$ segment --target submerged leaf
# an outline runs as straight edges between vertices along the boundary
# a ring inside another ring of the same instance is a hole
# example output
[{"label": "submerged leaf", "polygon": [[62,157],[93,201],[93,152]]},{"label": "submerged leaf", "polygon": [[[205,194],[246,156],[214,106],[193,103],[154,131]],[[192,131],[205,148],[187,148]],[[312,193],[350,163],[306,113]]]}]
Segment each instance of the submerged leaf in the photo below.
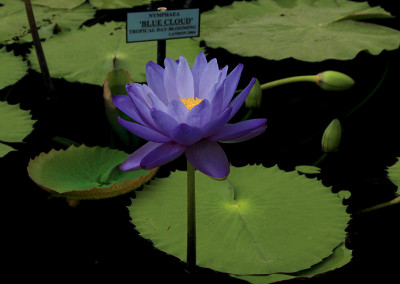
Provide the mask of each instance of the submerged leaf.
[{"label": "submerged leaf", "polygon": [[[146,72],[145,74],[146,63],[150,60],[156,61],[157,55],[157,42],[148,42],[126,43],[126,31],[125,24],[110,22],[103,25],[99,24],[93,26],[89,28],[85,27],[79,30],[69,33],[60,34],[43,43],[43,47],[52,77],[59,78],[64,78],[69,81],[86,83],[98,85],[103,85],[104,81],[104,77],[111,69],[124,69],[130,72],[135,72],[135,81],[140,82],[146,81]],[[181,56],[185,56],[192,65],[197,55],[202,50],[196,41],[189,39],[177,39],[168,42],[167,52],[167,56],[171,58],[177,59]],[[29,59],[32,63],[32,68],[36,70],[40,70],[37,60],[34,53],[30,53]]]},{"label": "submerged leaf", "polygon": [[72,199],[97,199],[108,198],[124,194],[138,188],[153,177],[157,169],[149,171],[142,170],[127,172],[123,172],[118,169],[119,164],[127,158],[128,154],[118,150],[108,148],[96,147],[89,147],[82,145],[78,147],[72,146],[65,150],[56,151],[52,150],[48,153],[42,153],[28,163],[28,173],[31,179],[40,187],[56,196]]},{"label": "submerged leaf", "polygon": [[374,55],[378,54],[384,50],[398,49],[400,42],[400,32],[390,28],[365,22],[365,20],[380,18],[391,18],[391,14],[379,7],[371,8],[366,1],[360,3],[344,0],[319,0],[311,1],[307,0],[287,1],[260,0],[252,1],[234,2],[231,6],[217,7],[213,10],[203,13],[201,19],[201,39],[205,40],[207,46],[214,48],[225,48],[230,52],[245,56],[259,56],[267,59],[278,60],[292,57],[299,60],[314,62],[329,59],[347,60],[354,58],[360,51],[366,51]]},{"label": "submerged leaf", "polygon": [[[202,174],[196,174],[197,248],[197,264],[201,266],[223,272],[239,275],[281,273],[293,273],[308,269],[331,256],[335,248],[342,244],[346,235],[345,229],[350,218],[340,198],[315,179],[309,179],[294,172],[286,172],[279,170],[277,166],[266,168],[259,166],[248,166],[240,168],[232,167],[228,180],[216,181]],[[150,185],[146,185],[129,207],[133,223],[142,236],[153,241],[155,247],[184,261],[186,257],[186,172],[175,171],[167,178],[154,180]]]}]

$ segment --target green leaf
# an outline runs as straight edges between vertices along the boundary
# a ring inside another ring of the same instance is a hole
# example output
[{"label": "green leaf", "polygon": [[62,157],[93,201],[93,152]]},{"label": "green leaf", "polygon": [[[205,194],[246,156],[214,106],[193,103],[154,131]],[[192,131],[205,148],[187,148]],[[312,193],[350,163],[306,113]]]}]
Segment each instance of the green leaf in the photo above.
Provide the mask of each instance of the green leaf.
[{"label": "green leaf", "polygon": [[[259,166],[247,166],[241,168],[231,167],[231,172],[227,180],[217,181],[197,172],[196,179],[197,243],[197,264],[201,266],[223,272],[239,275],[281,273],[292,273],[307,269],[333,254],[334,249],[344,241],[346,234],[345,229],[349,220],[349,216],[339,197],[315,179],[309,179],[294,172],[286,172],[279,170],[277,166],[266,168]],[[144,238],[151,239],[157,248],[184,261],[186,257],[186,172],[176,171],[167,178],[154,180],[151,184],[144,187],[143,191],[137,192],[137,198],[132,200],[132,204],[129,208],[133,223]]]},{"label": "green leaf", "polygon": [[50,0],[33,0],[31,1],[32,5],[43,6],[50,7],[48,8],[65,9],[73,9],[81,5],[86,1],[84,0],[56,0],[58,1]]},{"label": "green leaf", "polygon": [[255,284],[264,284],[296,278],[310,278],[314,276],[334,270],[341,267],[345,265],[351,261],[352,255],[351,251],[346,248],[344,244],[341,244],[338,248],[334,249],[333,254],[319,263],[315,265],[309,269],[295,273],[291,274],[272,274],[268,275],[246,276],[240,276],[230,275],[232,276],[249,282]]},{"label": "green leaf", "polygon": [[140,138],[136,136],[120,125],[118,121],[118,116],[120,116],[128,121],[132,119],[117,109],[112,101],[112,97],[115,95],[128,95],[125,88],[127,83],[132,83],[133,81],[129,74],[126,70],[120,69],[114,69],[108,73],[106,79],[104,80],[103,93],[106,115],[109,122],[112,128],[118,136],[122,142],[126,145],[139,145]]},{"label": "green leaf", "polygon": [[298,172],[306,174],[319,174],[321,171],[321,169],[317,167],[313,166],[305,165],[298,165],[300,166],[296,166],[295,168]]},{"label": "green leaf", "polygon": [[0,51],[0,90],[9,85],[15,84],[19,80],[24,77],[27,72],[28,68],[27,64],[23,60],[23,58],[19,56],[14,56],[13,52],[6,52],[5,48],[1,48]]},{"label": "green leaf", "polygon": [[[39,35],[42,40],[53,36],[53,30],[56,28],[62,31],[70,31],[76,29],[84,22],[94,16],[95,10],[90,4],[84,4],[72,9],[55,9],[39,6],[33,6],[36,25],[39,30]],[[8,0],[1,0],[1,3],[5,5],[0,7],[0,44],[6,44],[30,42],[32,41],[32,37],[29,31],[30,29],[26,13],[24,1]]]},{"label": "green leaf", "polygon": [[118,169],[118,165],[124,161],[129,156],[127,153],[114,149],[98,147],[88,147],[84,145],[77,147],[72,145],[66,150],[57,151],[53,149],[48,153],[42,153],[28,163],[28,173],[30,177],[38,186],[54,195],[72,199],[97,199],[108,198],[120,195],[136,189],[149,180],[155,173],[157,169],[149,171],[142,170],[127,172],[123,172]]},{"label": "green leaf", "polygon": [[114,9],[131,8],[137,6],[148,4],[152,3],[151,2],[150,0],[89,0],[91,4],[95,7],[99,9]]},{"label": "green leaf", "polygon": [[15,149],[11,147],[0,142],[0,158],[4,156],[8,153],[12,151],[15,151]]},{"label": "green leaf", "polygon": [[398,189],[397,193],[400,194],[400,159],[398,156],[397,160],[398,161],[387,169],[388,177],[394,185],[395,184],[398,188]]},{"label": "green leaf", "polygon": [[299,60],[314,62],[330,59],[348,60],[354,58],[360,51],[366,51],[374,55],[378,54],[384,50],[398,49],[400,42],[400,32],[396,30],[376,24],[366,23],[365,20],[380,18],[392,18],[391,14],[379,7],[371,8],[367,2],[355,2],[343,0],[302,0],[292,1],[260,0],[248,2],[234,2],[231,6],[217,7],[213,10],[203,13],[201,19],[201,39],[205,40],[207,46],[214,48],[226,48],[229,52],[245,56],[259,56],[267,59],[278,60],[292,57]]},{"label": "green leaf", "polygon": [[36,121],[31,119],[30,111],[22,110],[20,109],[19,105],[11,105],[6,102],[0,102],[0,141],[11,142],[21,142],[33,130],[33,126]]},{"label": "green leaf", "polygon": [[[6,102],[1,102],[0,100],[0,157],[2,157],[9,152],[16,150],[11,147],[2,143],[1,142],[21,142],[27,135],[31,133],[35,120],[31,120],[31,116],[29,111],[21,110],[19,105],[11,105]],[[0,60],[1,58],[1,52],[0,54]]]},{"label": "green leaf", "polygon": [[[124,69],[130,72],[135,72],[135,79],[138,83],[146,81],[146,72],[145,74],[146,63],[151,60],[156,61],[157,57],[157,41],[130,43],[126,43],[126,33],[125,24],[121,23],[111,22],[103,25],[98,24],[89,28],[85,27],[74,32],[61,34],[43,43],[43,47],[52,77],[59,78],[64,78],[69,81],[75,81],[103,86],[105,76],[111,69]],[[197,55],[202,49],[198,46],[198,42],[190,39],[179,39],[167,41],[167,56],[177,60],[181,55],[186,57],[192,65]],[[32,68],[39,71],[40,69],[36,58],[32,52],[28,58],[32,63]]]}]

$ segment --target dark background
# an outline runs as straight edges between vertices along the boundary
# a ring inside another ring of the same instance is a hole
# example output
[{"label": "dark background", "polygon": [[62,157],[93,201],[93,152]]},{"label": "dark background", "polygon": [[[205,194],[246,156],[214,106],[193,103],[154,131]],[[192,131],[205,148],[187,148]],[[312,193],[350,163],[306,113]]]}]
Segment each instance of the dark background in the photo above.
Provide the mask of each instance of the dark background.
[{"label": "dark background", "polygon": [[[216,56],[220,65],[230,65],[230,70],[241,61],[245,67],[239,88],[244,87],[252,77],[257,77],[262,83],[290,76],[313,74],[326,70],[335,70],[348,74],[357,82],[352,90],[340,92],[325,92],[308,82],[274,88],[264,92],[262,106],[252,116],[269,118],[267,132],[255,139],[237,144],[223,144],[224,148],[232,164],[238,166],[254,163],[270,166],[277,164],[284,170],[293,170],[296,165],[311,164],[321,156],[320,141],[324,128],[335,118],[340,119],[343,129],[341,146],[338,151],[329,155],[320,165],[322,172],[318,177],[335,192],[344,189],[351,191],[351,198],[345,202],[352,217],[348,228],[347,247],[353,250],[353,260],[343,268],[303,282],[322,283],[353,280],[392,283],[391,277],[398,276],[399,234],[397,230],[400,206],[396,205],[364,214],[356,214],[359,210],[395,198],[396,187],[388,180],[386,169],[393,164],[400,155],[400,139],[398,135],[399,116],[397,103],[400,54],[399,50],[383,52],[376,57],[362,52],[352,61],[329,60],[319,63],[310,63],[293,60],[271,61],[260,58],[243,58],[223,50],[206,48],[208,60]],[[140,238],[132,225],[126,207],[135,196],[135,192],[107,200],[83,201],[76,207],[70,207],[65,200],[53,198],[33,183],[27,175],[26,167],[30,159],[43,152],[64,147],[51,139],[56,135],[90,146],[111,146],[110,131],[104,112],[101,86],[67,82],[61,79],[53,79],[56,91],[48,101],[40,74],[30,71],[17,85],[0,90],[0,97],[11,103],[20,103],[22,108],[31,110],[33,119],[37,120],[34,131],[25,140],[25,144],[16,146],[17,150],[0,159],[0,169],[3,182],[1,186],[2,230],[2,262],[2,276],[9,274],[13,277],[3,283],[12,283],[22,279],[48,280],[57,283],[64,279],[94,282],[100,280],[110,280],[114,283],[128,282],[133,283],[243,283],[224,274],[201,268],[194,278],[184,272],[184,263],[153,248],[151,242]],[[163,5],[170,9],[200,7],[202,11],[210,9],[217,3],[224,5],[233,1],[164,1]],[[95,15],[103,20],[125,20],[127,10],[101,11]],[[156,176],[164,177],[173,169],[185,169],[185,161],[183,156],[161,168]],[[396,1],[367,1],[372,5],[380,5],[397,17],[400,11],[394,7]],[[399,18],[376,21],[400,30]],[[373,91],[380,85],[372,97],[362,107],[350,114],[354,107]],[[16,54],[25,54],[29,45],[6,47],[15,50]],[[134,150],[117,143],[115,147],[130,152]],[[234,119],[240,119],[247,111],[243,108]],[[289,284],[303,280],[290,280]]]}]

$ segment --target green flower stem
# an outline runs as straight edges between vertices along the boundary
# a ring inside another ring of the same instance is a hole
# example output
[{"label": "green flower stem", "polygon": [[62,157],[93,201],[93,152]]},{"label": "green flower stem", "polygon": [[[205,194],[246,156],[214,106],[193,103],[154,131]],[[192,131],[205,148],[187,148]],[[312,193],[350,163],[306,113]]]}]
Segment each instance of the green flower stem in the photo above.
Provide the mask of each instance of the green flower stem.
[{"label": "green flower stem", "polygon": [[313,166],[317,166],[318,165],[326,158],[328,153],[326,152],[324,152],[317,161],[313,163]]},{"label": "green flower stem", "polygon": [[349,117],[352,114],[367,102],[379,89],[383,83],[387,76],[389,69],[389,62],[388,62],[385,67],[385,69],[379,81],[375,87],[370,93],[367,97],[366,97],[356,106],[345,115],[345,117]]},{"label": "green flower stem", "polygon": [[373,211],[379,209],[383,208],[400,203],[400,196],[397,197],[387,202],[382,203],[366,208],[359,211],[358,213],[365,213]]},{"label": "green flower stem", "polygon": [[304,75],[302,76],[298,76],[290,77],[266,83],[261,85],[261,89],[263,90],[271,88],[278,86],[287,84],[291,83],[304,82],[311,82],[316,83],[317,81],[317,76],[319,75]]},{"label": "green flower stem", "polygon": [[194,273],[196,266],[196,226],[195,203],[195,168],[191,165],[189,161],[187,161],[187,265],[186,270],[190,273]]},{"label": "green flower stem", "polygon": [[26,11],[31,32],[37,56],[41,71],[47,91],[48,93],[52,93],[54,92],[54,88],[50,75],[43,50],[41,44],[35,21],[34,15],[32,7],[30,0],[24,0],[25,4]]},{"label": "green flower stem", "polygon": [[[310,82],[317,83],[317,79],[318,75],[304,75],[302,76],[297,76],[285,78],[270,82],[260,85],[261,89],[263,90],[275,87],[282,85],[293,83],[304,82]],[[243,91],[243,89],[239,89],[241,90],[238,90],[234,93],[239,93]]]}]

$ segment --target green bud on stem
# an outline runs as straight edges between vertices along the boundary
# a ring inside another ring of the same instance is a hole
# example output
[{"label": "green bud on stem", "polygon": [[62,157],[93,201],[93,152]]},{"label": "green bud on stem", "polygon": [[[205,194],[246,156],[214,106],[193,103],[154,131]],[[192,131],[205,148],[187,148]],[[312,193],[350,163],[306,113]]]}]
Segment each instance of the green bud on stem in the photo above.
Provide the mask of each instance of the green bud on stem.
[{"label": "green bud on stem", "polygon": [[321,143],[322,147],[322,151],[327,152],[333,152],[338,149],[340,143],[341,137],[341,131],[342,133],[340,121],[338,119],[334,119],[328,126],[324,131]]},{"label": "green bud on stem", "polygon": [[257,108],[261,106],[262,91],[260,83],[258,79],[256,79],[256,81],[254,85],[250,91],[245,101],[245,106],[248,108]]},{"label": "green bud on stem", "polygon": [[335,71],[324,71],[326,72],[319,73],[317,76],[317,82],[316,82],[322,89],[330,91],[338,91],[345,90],[350,88],[354,85],[354,81],[352,78],[345,74]]}]

